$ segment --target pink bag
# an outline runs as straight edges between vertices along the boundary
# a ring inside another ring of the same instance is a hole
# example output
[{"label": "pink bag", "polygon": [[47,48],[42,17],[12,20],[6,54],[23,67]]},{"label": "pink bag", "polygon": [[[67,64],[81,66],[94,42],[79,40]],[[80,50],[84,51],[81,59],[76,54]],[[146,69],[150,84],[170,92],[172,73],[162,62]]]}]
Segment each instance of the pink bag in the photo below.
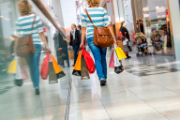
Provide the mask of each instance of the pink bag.
[{"label": "pink bag", "polygon": [[50,56],[48,51],[47,54],[45,58],[44,57],[43,62],[41,68],[41,72],[40,72],[42,79],[46,80],[48,78],[49,68],[49,64]]},{"label": "pink bag", "polygon": [[109,66],[110,68],[114,68],[114,50],[113,48],[110,61]]},{"label": "pink bag", "polygon": [[20,66],[21,71],[22,75],[22,78],[23,80],[28,78],[28,76],[26,72],[21,64],[19,64]]}]

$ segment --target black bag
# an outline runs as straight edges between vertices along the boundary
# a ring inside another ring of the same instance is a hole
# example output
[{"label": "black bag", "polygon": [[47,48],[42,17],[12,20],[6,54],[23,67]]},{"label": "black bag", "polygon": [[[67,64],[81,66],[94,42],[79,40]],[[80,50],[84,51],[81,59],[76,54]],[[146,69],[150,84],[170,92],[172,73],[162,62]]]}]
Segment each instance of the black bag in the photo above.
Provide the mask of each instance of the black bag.
[{"label": "black bag", "polygon": [[114,72],[118,74],[119,74],[124,71],[123,64],[122,66],[122,61],[121,60],[119,61],[121,65],[119,66],[115,66],[114,68]]}]

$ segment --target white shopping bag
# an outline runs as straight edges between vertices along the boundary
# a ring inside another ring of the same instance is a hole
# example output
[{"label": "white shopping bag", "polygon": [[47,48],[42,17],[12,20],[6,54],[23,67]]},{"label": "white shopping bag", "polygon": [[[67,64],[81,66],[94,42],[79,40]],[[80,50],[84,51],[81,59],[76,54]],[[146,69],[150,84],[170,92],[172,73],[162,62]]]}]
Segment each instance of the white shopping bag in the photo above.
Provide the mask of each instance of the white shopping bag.
[{"label": "white shopping bag", "polygon": [[117,55],[115,51],[114,52],[114,72],[118,74],[121,74],[119,73],[123,72],[123,66],[121,60],[119,60]]},{"label": "white shopping bag", "polygon": [[22,80],[22,74],[19,62],[17,62],[16,70],[15,79],[18,80]]},{"label": "white shopping bag", "polygon": [[114,49],[114,67],[118,67],[122,65],[121,64],[115,51]]}]

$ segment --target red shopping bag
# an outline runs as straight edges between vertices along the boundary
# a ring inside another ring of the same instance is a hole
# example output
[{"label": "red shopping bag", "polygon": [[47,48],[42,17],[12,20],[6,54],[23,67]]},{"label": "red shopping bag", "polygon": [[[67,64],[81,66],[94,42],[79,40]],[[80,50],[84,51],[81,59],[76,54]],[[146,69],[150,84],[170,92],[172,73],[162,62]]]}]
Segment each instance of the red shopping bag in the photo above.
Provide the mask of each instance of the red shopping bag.
[{"label": "red shopping bag", "polygon": [[82,54],[85,60],[89,73],[91,74],[95,72],[95,65],[93,60],[89,53],[83,48],[85,47],[82,47]]},{"label": "red shopping bag", "polygon": [[122,40],[123,35],[121,31],[119,31],[118,34],[118,40]]},{"label": "red shopping bag", "polygon": [[110,61],[109,66],[110,68],[114,68],[114,50],[113,48]]},{"label": "red shopping bag", "polygon": [[43,62],[41,68],[41,75],[42,79],[46,80],[48,76],[48,74],[49,70],[48,72],[49,66],[49,62],[50,58],[49,53],[48,51],[47,54],[45,58],[44,57]]}]

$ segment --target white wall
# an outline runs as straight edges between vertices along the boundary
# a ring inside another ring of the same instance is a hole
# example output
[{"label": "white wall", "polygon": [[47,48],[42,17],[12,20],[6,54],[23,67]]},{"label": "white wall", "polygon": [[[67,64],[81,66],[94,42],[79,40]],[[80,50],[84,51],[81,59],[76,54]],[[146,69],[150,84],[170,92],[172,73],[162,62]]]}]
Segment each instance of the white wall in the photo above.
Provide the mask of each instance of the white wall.
[{"label": "white wall", "polygon": [[71,27],[72,22],[73,23],[77,24],[76,8],[76,5],[75,0],[60,0],[61,2],[61,7],[63,16],[64,26],[62,27],[67,28]]}]

